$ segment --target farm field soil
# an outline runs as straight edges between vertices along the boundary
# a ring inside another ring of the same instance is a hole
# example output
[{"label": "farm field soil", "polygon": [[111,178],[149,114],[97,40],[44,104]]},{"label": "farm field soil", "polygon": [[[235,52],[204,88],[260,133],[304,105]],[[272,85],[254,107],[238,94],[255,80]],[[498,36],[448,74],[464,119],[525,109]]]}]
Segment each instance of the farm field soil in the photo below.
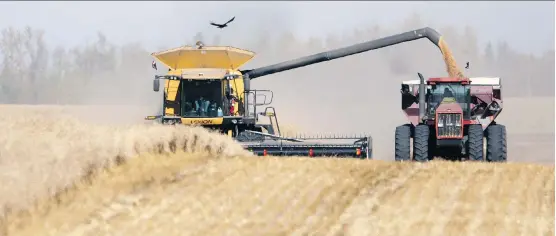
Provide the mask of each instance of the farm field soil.
[{"label": "farm field soil", "polygon": [[[316,160],[300,158],[287,159],[246,157],[215,158],[182,154],[168,156],[146,156],[135,159],[108,172],[101,173],[91,185],[63,196],[47,214],[32,214],[12,221],[10,232],[14,235],[304,235],[308,234],[325,235],[552,235],[554,226],[554,168],[527,164],[499,164],[435,162],[424,165],[409,163],[394,163],[379,161],[327,159]],[[18,230],[14,227],[20,224],[27,226]]]}]

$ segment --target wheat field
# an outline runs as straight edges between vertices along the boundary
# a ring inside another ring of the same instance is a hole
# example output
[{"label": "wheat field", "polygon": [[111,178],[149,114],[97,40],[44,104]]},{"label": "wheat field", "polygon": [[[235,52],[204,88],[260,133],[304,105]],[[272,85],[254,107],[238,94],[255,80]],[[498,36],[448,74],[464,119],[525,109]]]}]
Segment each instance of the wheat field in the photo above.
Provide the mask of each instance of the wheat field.
[{"label": "wheat field", "polygon": [[425,164],[370,160],[254,157],[228,138],[199,128],[183,127],[166,127],[149,124],[94,124],[80,120],[71,115],[73,107],[33,106],[2,106],[0,144],[0,206],[3,210],[0,219],[0,235],[428,235],[554,235],[554,166],[528,163],[459,163],[436,161]]}]

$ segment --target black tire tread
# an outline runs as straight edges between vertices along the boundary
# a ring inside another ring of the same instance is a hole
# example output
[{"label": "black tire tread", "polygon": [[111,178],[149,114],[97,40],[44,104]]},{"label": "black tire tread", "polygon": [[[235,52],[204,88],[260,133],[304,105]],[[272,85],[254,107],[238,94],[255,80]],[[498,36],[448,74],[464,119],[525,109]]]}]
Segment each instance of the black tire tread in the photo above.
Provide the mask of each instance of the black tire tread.
[{"label": "black tire tread", "polygon": [[481,125],[476,124],[474,125],[470,125],[468,128],[468,148],[469,160],[476,161],[484,161],[484,133]]},{"label": "black tire tread", "polygon": [[409,161],[410,159],[410,146],[411,130],[411,126],[409,125],[402,125],[395,128],[395,161]]},{"label": "black tire tread", "polygon": [[430,131],[429,126],[425,125],[418,125],[415,127],[413,145],[414,160],[420,162],[425,162],[429,160],[429,151],[428,147],[429,143],[429,139]]},{"label": "black tire tread", "polygon": [[495,124],[488,127],[487,130],[487,155],[486,159],[490,162],[507,162],[507,151],[506,130],[506,126],[502,125]]}]

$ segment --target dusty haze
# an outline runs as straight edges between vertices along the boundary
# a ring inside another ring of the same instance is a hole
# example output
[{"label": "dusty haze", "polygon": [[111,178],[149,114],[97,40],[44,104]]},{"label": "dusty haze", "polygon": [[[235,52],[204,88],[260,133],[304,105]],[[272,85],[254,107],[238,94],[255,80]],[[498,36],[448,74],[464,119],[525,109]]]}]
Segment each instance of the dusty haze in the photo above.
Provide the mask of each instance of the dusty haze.
[{"label": "dusty haze", "polygon": [[[0,77],[0,101],[4,103],[48,104],[95,104],[99,106],[79,109],[78,113],[88,120],[98,122],[121,122],[140,121],[143,116],[155,113],[159,106],[161,94],[152,92],[151,52],[192,43],[199,38],[209,44],[216,43],[235,46],[255,51],[259,55],[244,68],[253,68],[417,28],[430,26],[442,33],[460,68],[469,60],[471,68],[462,72],[468,76],[499,76],[503,78],[505,109],[498,120],[509,128],[510,160],[540,159],[551,162],[554,157],[554,2],[544,2],[402,3],[359,2],[353,3],[218,3],[175,2],[165,3],[35,3],[44,7],[28,9],[37,17],[15,22],[8,16],[19,9],[26,8],[28,3],[3,2],[1,9],[3,24],[1,51],[3,55]],[[282,123],[297,127],[300,131],[313,132],[371,133],[375,140],[375,149],[379,158],[390,159],[394,127],[407,121],[400,109],[399,85],[402,80],[415,79],[418,71],[429,77],[447,75],[440,51],[425,39],[416,41],[256,79],[252,87],[274,90],[275,105]],[[227,29],[219,30],[209,27],[208,20],[224,21],[234,14],[237,19]],[[536,137],[536,157],[522,156],[531,152],[530,137]],[[214,10],[202,13],[189,10],[201,6]],[[101,19],[88,14],[99,11],[107,15]],[[337,12],[315,15],[333,7]],[[530,22],[525,25],[516,18],[527,18]],[[153,18],[138,15],[158,14],[166,13]],[[43,18],[48,10],[52,23]],[[133,9],[134,13],[122,13],[124,9]],[[72,7],[74,11],[64,11],[65,7]],[[27,32],[24,24],[32,26]],[[496,18],[490,15],[496,9]],[[515,36],[516,27],[521,34]]]}]

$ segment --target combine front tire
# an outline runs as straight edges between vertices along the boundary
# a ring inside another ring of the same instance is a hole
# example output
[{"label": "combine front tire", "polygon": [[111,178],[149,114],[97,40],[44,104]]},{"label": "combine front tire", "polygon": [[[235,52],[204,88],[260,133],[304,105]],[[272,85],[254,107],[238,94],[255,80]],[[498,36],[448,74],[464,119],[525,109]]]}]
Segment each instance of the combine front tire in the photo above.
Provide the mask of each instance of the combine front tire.
[{"label": "combine front tire", "polygon": [[411,126],[409,125],[403,125],[396,127],[395,134],[395,161],[409,161],[410,159],[410,146],[411,130]]},{"label": "combine front tire", "polygon": [[425,162],[429,160],[429,137],[430,133],[429,126],[425,125],[417,125],[414,132],[413,147],[414,160],[420,162]]},{"label": "combine front tire", "polygon": [[476,161],[482,161],[484,160],[483,151],[484,151],[483,140],[484,135],[483,130],[481,125],[470,125],[468,128],[468,146],[469,160]]},{"label": "combine front tire", "polygon": [[490,162],[505,162],[507,159],[507,152],[506,133],[506,129],[504,125],[495,124],[490,126],[486,129],[487,137],[487,154],[486,159]]}]

